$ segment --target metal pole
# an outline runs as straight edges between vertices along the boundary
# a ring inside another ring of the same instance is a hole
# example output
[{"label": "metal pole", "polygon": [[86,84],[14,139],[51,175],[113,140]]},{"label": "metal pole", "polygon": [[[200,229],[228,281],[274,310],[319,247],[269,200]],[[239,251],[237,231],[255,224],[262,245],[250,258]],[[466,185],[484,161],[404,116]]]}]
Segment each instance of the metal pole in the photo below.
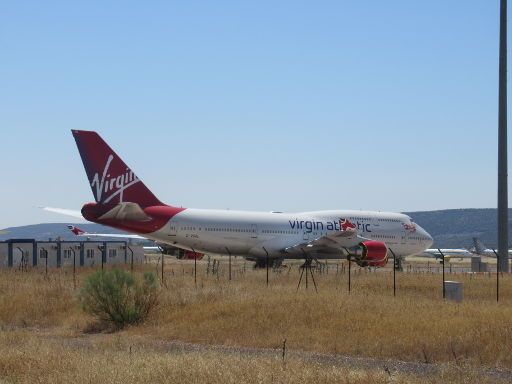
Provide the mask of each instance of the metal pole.
[{"label": "metal pole", "polygon": [[45,274],[47,277],[48,273],[48,252],[45,248],[41,248],[44,250],[46,258],[45,269]]},{"label": "metal pole", "polygon": [[396,257],[393,252],[393,295],[395,298],[396,294]]},{"label": "metal pole", "polygon": [[298,291],[299,288],[301,283],[304,272],[304,268],[300,268],[301,270],[299,281],[297,288],[296,292],[297,291]]},{"label": "metal pole", "polygon": [[226,251],[227,250],[229,257],[229,280],[230,282],[232,278],[231,267],[231,253],[229,249],[227,248],[229,247],[225,247]]},{"label": "metal pole", "polygon": [[396,256],[394,252],[393,252],[391,248],[389,248],[389,251],[392,253],[393,257],[393,295],[395,298],[396,294],[396,266],[397,268],[396,261]]},{"label": "metal pole", "polygon": [[104,251],[101,246],[98,246],[98,248],[101,252],[101,268],[103,271],[104,267]]},{"label": "metal pole", "polygon": [[197,286],[197,256],[195,251],[194,248],[191,248],[194,255],[194,282],[196,288]]},{"label": "metal pole", "polygon": [[164,250],[163,248],[159,248],[161,249],[162,263],[161,269],[162,268],[161,272],[161,276],[162,284],[164,283]]},{"label": "metal pole", "polygon": [[[313,282],[315,290],[315,291],[318,295],[318,292],[316,282],[314,278],[313,272],[311,268],[312,267],[310,263],[309,270],[311,274],[311,278]],[[318,261],[317,262],[318,264]]]},{"label": "metal pole", "polygon": [[132,273],[133,273],[134,265],[134,259],[133,250],[127,245],[126,244],[127,249],[131,252],[131,264],[130,268]]},{"label": "metal pole", "polygon": [[499,105],[498,128],[499,132],[498,139],[498,250],[500,269],[501,272],[509,273],[508,254],[508,192],[507,147],[507,16],[507,0],[500,0],[500,41],[499,48]]},{"label": "metal pole", "polygon": [[73,277],[74,289],[76,289],[76,253],[73,247],[68,248],[73,252]]},{"label": "metal pole", "polygon": [[306,265],[307,261],[307,259],[304,265],[304,267],[306,274],[305,273],[306,277],[306,291],[308,288],[308,270],[309,266]]},{"label": "metal pole", "polygon": [[348,262],[348,291],[350,294],[351,290],[351,260],[350,256],[351,255],[347,256]]},{"label": "metal pole", "polygon": [[[266,281],[267,287],[269,284],[269,254],[265,247],[262,247],[266,254]],[[307,275],[306,276],[307,278]]]},{"label": "metal pole", "polygon": [[493,249],[492,250],[495,255],[497,259],[497,268],[496,277],[497,275],[496,284],[496,299],[498,303],[499,301],[499,282],[500,266],[499,257],[497,252]]},{"label": "metal pole", "polygon": [[445,257],[443,253],[442,253],[440,249],[438,249],[439,252],[442,257],[442,268],[443,288],[442,292],[443,294],[443,299],[445,299],[445,292],[446,294],[445,287]]}]

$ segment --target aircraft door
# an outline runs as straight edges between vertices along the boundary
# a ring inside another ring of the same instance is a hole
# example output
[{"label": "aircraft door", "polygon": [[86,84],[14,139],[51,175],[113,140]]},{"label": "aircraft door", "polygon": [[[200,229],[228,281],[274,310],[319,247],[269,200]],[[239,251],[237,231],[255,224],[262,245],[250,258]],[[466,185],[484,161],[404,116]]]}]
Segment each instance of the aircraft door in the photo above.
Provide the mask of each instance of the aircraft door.
[{"label": "aircraft door", "polygon": [[371,227],[370,230],[372,231],[379,228],[380,227],[380,223],[377,217],[372,217],[370,220]]},{"label": "aircraft door", "polygon": [[256,224],[251,224],[251,238],[257,238],[258,236],[258,229]]},{"label": "aircraft door", "polygon": [[402,227],[401,234],[401,244],[405,244],[407,241],[407,232],[404,227],[403,229]]},{"label": "aircraft door", "polygon": [[310,233],[306,231],[304,231],[303,234],[303,240],[308,241],[309,241],[309,237]]},{"label": "aircraft door", "polygon": [[170,227],[169,236],[177,236],[179,224],[178,222],[170,221]]}]

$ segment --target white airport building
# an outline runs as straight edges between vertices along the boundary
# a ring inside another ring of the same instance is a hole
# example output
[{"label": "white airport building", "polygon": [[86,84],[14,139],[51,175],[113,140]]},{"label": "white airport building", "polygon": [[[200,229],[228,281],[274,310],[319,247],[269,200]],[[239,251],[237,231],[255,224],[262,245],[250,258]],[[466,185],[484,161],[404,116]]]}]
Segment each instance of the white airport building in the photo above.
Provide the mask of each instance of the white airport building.
[{"label": "white airport building", "polygon": [[32,239],[10,239],[0,242],[0,268],[53,267],[77,266],[75,267],[85,266],[90,267],[94,266],[128,264],[141,264],[144,260],[144,250],[142,246],[130,244],[126,241],[68,241],[56,240],[40,241]]}]

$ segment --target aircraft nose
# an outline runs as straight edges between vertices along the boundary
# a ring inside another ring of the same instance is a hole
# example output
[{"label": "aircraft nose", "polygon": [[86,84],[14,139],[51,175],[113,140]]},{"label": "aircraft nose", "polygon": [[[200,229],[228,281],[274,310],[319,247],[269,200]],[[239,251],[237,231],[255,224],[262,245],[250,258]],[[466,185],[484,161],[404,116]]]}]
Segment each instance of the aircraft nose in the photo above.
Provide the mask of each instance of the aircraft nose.
[{"label": "aircraft nose", "polygon": [[424,229],[421,227],[417,226],[417,230],[421,236],[427,239],[426,241],[427,241],[425,245],[426,245],[426,248],[430,248],[431,247],[433,243],[433,239],[431,235]]}]

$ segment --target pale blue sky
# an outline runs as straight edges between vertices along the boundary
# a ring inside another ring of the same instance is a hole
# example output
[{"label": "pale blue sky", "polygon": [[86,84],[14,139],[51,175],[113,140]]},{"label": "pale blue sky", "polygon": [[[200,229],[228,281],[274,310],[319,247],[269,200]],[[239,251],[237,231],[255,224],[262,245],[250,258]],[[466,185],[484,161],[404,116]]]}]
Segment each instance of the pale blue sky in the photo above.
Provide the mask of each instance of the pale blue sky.
[{"label": "pale blue sky", "polygon": [[93,200],[70,130],[76,128],[98,131],[163,202],[189,207],[295,211],[339,208],[402,211],[471,207],[492,207],[496,205],[498,36],[499,0],[457,1],[297,1],[133,2],[5,1],[0,4],[0,109],[2,181],[0,227],[68,220],[36,209],[38,204],[79,209],[84,202]]}]

